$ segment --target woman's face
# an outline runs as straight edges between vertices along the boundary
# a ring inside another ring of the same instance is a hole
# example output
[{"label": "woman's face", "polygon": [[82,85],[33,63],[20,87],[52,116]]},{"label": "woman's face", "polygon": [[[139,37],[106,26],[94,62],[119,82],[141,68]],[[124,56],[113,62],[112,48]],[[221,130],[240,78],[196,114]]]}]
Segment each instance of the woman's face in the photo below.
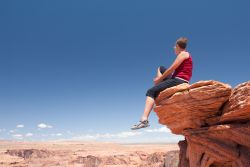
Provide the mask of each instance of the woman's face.
[{"label": "woman's face", "polygon": [[181,52],[181,48],[176,44],[175,43],[174,50],[176,55],[177,55]]}]

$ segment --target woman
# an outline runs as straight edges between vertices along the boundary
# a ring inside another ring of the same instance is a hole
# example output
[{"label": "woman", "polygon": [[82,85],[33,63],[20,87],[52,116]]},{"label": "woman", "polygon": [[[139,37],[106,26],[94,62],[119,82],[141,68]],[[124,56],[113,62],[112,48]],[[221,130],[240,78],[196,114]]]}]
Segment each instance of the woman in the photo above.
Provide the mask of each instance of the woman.
[{"label": "woman", "polygon": [[193,67],[192,58],[188,51],[186,50],[187,44],[187,38],[182,37],[177,40],[174,49],[177,56],[175,60],[171,66],[167,69],[163,66],[160,66],[157,70],[157,75],[154,79],[154,82],[155,86],[154,86],[147,91],[146,96],[146,102],[143,115],[142,116],[138,124],[132,126],[131,129],[133,130],[148,127],[149,125],[148,117],[154,105],[155,98],[159,95],[159,93],[167,88],[175,86],[184,83],[189,83],[190,80],[192,76],[192,69]]}]

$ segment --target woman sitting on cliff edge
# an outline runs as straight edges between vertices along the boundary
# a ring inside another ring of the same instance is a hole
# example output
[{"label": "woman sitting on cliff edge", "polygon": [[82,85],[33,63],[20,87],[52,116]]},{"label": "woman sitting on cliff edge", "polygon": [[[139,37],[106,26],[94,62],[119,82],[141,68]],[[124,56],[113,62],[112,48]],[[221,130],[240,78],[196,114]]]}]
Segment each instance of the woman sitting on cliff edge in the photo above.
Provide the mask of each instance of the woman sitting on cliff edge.
[{"label": "woman sitting on cliff edge", "polygon": [[177,56],[175,60],[171,66],[167,69],[163,66],[158,67],[157,71],[157,75],[154,79],[154,82],[155,86],[154,86],[147,91],[146,96],[146,100],[145,105],[144,112],[138,124],[132,126],[131,129],[133,130],[148,127],[149,125],[148,117],[153,107],[155,102],[155,98],[159,95],[159,93],[167,88],[175,86],[184,83],[189,83],[190,80],[192,75],[192,69],[193,67],[192,58],[190,54],[186,49],[187,45],[187,38],[182,37],[177,40],[175,45],[174,48],[176,56]]}]

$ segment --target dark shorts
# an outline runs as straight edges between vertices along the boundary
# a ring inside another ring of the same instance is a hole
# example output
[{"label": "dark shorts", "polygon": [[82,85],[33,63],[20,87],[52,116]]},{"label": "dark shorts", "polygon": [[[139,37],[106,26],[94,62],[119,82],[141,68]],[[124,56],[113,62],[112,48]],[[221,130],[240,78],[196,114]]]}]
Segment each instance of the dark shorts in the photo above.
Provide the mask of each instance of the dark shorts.
[{"label": "dark shorts", "polygon": [[[154,100],[159,94],[159,93],[167,88],[175,86],[183,83],[187,83],[187,82],[177,78],[173,78],[172,75],[170,75],[165,78],[164,79],[164,80],[159,83],[151,88],[147,90],[146,96],[149,96],[153,98]],[[163,74],[166,70],[167,69],[163,66],[160,66],[160,72]]]}]

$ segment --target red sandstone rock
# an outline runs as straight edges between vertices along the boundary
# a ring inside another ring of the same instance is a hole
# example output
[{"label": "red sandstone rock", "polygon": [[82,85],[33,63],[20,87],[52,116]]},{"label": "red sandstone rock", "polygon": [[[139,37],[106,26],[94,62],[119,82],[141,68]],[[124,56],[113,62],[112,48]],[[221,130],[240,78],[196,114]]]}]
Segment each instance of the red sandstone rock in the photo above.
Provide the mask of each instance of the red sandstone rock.
[{"label": "red sandstone rock", "polygon": [[156,106],[154,110],[157,114],[159,118],[159,123],[166,125],[171,129],[173,133],[177,134],[181,134],[184,129],[189,129],[198,128],[207,124],[206,119],[217,116],[221,112],[220,108],[224,102],[225,103],[229,97],[231,93],[231,87],[228,85],[220,82],[214,81],[201,81],[191,85],[183,84],[167,89],[159,94],[156,100]]},{"label": "red sandstone rock", "polygon": [[187,148],[187,142],[185,139],[184,141],[180,141],[178,144],[180,148],[179,157],[179,167],[189,167],[189,161],[186,156]]},{"label": "red sandstone rock", "polygon": [[223,114],[220,119],[221,122],[230,122],[234,121],[238,122],[247,121],[250,119],[250,82],[247,82],[240,84],[233,89],[232,94],[229,99],[228,102],[223,111]]},{"label": "red sandstone rock", "polygon": [[229,85],[215,81],[201,81],[190,85],[184,84],[169,88],[160,93],[156,100],[156,104],[155,111],[159,118],[159,122],[170,128],[173,133],[177,134],[181,134],[185,136],[186,140],[179,143],[180,151],[180,160],[179,167],[250,167],[250,82],[246,82],[238,85],[231,92],[231,88]]}]

